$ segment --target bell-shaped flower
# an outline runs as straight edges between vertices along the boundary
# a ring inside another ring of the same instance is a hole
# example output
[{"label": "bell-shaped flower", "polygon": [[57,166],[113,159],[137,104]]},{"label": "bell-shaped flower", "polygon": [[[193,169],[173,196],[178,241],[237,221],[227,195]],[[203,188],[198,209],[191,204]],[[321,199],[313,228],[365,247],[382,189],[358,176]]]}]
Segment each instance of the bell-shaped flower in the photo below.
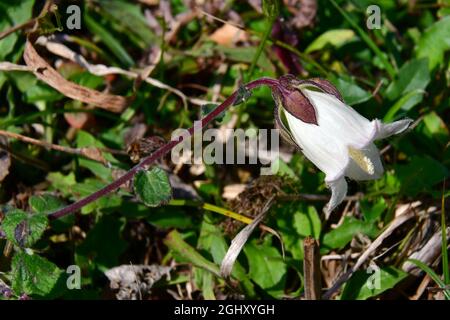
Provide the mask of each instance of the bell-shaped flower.
[{"label": "bell-shaped flower", "polygon": [[343,201],[347,193],[347,184],[345,177],[357,180],[370,180],[377,179],[384,173],[379,151],[373,141],[385,138],[400,133],[407,129],[413,120],[406,119],[386,124],[377,119],[370,121],[361,115],[351,107],[345,104],[338,90],[328,81],[321,79],[299,80],[291,76],[285,76],[280,79],[281,85],[272,92],[277,105],[275,116],[277,125],[281,130],[282,136],[299,147],[307,158],[326,174],[325,182],[332,192],[331,198],[325,209],[326,217]]}]

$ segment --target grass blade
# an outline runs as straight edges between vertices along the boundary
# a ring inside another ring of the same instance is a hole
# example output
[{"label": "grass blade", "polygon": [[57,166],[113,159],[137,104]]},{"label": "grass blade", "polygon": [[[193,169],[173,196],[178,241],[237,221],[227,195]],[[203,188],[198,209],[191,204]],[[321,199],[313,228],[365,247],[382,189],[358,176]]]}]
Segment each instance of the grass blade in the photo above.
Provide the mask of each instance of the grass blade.
[{"label": "grass blade", "polygon": [[427,273],[436,283],[442,289],[445,296],[447,300],[450,300],[450,290],[446,289],[446,285],[434,271],[428,266],[421,261],[416,259],[409,259],[406,261],[408,261],[414,264],[423,271]]},{"label": "grass blade", "polygon": [[450,284],[450,273],[448,261],[448,254],[447,250],[448,246],[447,239],[447,235],[445,207],[445,181],[444,179],[443,187],[441,210],[441,223],[442,247],[441,245],[442,251],[442,264],[444,280],[445,284],[448,285]]}]

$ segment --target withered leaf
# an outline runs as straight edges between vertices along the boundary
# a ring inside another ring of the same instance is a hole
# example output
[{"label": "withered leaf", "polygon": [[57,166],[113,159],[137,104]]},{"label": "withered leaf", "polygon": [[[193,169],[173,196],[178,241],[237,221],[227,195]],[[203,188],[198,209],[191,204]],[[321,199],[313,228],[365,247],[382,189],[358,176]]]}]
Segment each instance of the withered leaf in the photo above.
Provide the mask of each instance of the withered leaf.
[{"label": "withered leaf", "polygon": [[30,40],[26,40],[24,55],[24,59],[27,65],[34,70],[33,72],[37,78],[43,81],[64,95],[73,99],[105,109],[109,111],[119,113],[123,111],[131,101],[131,97],[125,97],[104,93],[88,88],[79,85],[67,80],[63,77],[49,64],[38,54]]},{"label": "withered leaf", "polygon": [[104,157],[102,153],[98,148],[94,147],[85,147],[80,149],[80,154],[85,157],[92,160],[97,161],[105,165],[108,165],[108,162]]}]

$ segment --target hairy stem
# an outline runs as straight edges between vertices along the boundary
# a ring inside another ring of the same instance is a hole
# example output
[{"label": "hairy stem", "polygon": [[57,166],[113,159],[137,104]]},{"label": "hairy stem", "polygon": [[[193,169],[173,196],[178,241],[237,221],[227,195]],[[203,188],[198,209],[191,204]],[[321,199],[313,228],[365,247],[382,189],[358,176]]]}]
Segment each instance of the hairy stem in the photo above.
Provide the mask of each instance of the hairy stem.
[{"label": "hairy stem", "polygon": [[[190,127],[187,135],[182,135],[170,141],[145,158],[138,164],[132,168],[122,176],[103,188],[77,201],[48,215],[49,219],[56,219],[75,212],[79,210],[86,205],[112,192],[117,189],[123,184],[132,179],[136,173],[165,155],[177,145],[194,134],[195,127]],[[226,109],[234,103],[237,97],[237,92],[235,92],[230,96],[226,100],[210,113],[200,120],[201,123],[200,128],[202,129],[209,123],[218,116]],[[269,78],[261,78],[250,82],[244,86],[248,91],[258,87],[265,85],[273,88],[279,85],[278,80]]]}]

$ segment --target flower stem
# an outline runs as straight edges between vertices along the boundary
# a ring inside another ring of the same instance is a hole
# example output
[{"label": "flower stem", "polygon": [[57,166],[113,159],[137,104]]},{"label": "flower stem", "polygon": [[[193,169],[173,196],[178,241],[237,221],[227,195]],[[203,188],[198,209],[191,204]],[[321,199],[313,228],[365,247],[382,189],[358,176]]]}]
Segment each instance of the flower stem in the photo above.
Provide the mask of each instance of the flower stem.
[{"label": "flower stem", "polygon": [[[117,189],[123,184],[132,179],[136,173],[153,163],[158,159],[162,157],[187,138],[193,135],[195,129],[197,128],[192,127],[188,129],[188,135],[182,135],[170,141],[145,158],[138,164],[110,184],[95,192],[69,205],[49,214],[49,219],[57,219],[79,210],[86,205],[112,192]],[[202,129],[209,123],[235,102],[237,96],[237,92],[235,92],[215,109],[200,120],[201,124],[200,128]],[[279,85],[278,80],[270,78],[262,78],[249,82],[244,86],[248,91],[264,85],[274,88]]]}]

